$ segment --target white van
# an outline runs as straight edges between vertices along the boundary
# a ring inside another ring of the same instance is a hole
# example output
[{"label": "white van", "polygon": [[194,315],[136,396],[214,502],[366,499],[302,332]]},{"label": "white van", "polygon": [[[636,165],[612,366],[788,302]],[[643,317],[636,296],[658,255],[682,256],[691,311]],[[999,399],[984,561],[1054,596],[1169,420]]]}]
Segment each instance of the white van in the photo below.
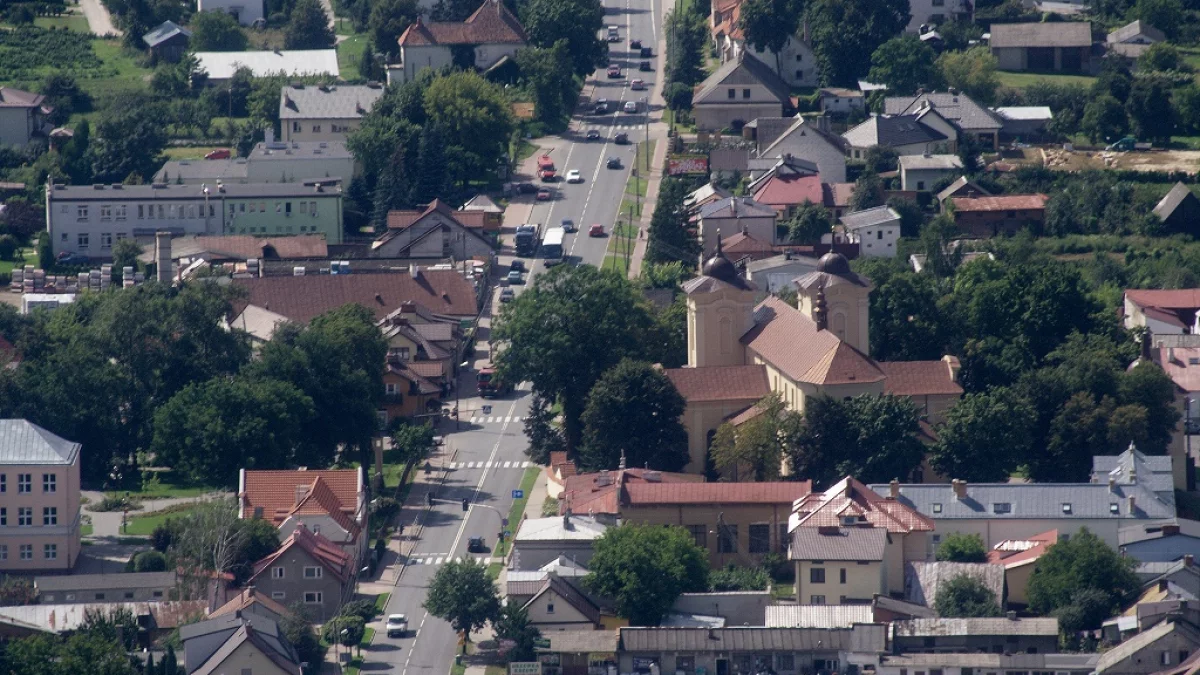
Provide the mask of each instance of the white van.
[{"label": "white van", "polygon": [[614,25],[615,26],[608,26],[608,33],[607,38],[608,42],[620,42],[619,27]]}]

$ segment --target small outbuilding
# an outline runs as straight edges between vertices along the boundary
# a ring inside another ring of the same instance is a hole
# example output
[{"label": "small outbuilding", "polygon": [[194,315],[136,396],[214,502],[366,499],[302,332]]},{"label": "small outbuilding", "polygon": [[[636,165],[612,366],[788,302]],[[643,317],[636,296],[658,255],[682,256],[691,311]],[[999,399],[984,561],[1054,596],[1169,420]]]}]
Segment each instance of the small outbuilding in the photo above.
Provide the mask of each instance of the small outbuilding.
[{"label": "small outbuilding", "polygon": [[177,62],[187,50],[192,35],[191,31],[168,20],[143,36],[143,41],[147,46],[148,54],[152,57],[170,62]]}]

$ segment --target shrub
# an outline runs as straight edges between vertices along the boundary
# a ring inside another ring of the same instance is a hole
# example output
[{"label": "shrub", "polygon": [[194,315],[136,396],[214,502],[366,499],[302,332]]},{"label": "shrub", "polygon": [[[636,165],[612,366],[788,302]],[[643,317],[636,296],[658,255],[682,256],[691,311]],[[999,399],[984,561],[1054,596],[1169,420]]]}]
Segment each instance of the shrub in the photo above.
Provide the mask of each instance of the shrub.
[{"label": "shrub", "polygon": [[142,506],[139,500],[133,497],[112,494],[108,494],[100,501],[89,506],[88,510],[95,512],[110,512],[130,510],[141,510]]},{"label": "shrub", "polygon": [[711,590],[715,592],[730,591],[743,591],[766,590],[770,580],[766,570],[760,567],[756,568],[739,567],[731,563],[726,568],[710,572],[709,582]]},{"label": "shrub", "polygon": [[163,553],[154,550],[142,552],[136,555],[133,559],[135,572],[158,572],[167,570],[167,560]]},{"label": "shrub", "polygon": [[8,234],[0,235],[0,260],[9,261],[13,259],[18,247],[18,243],[12,235]]},{"label": "shrub", "polygon": [[377,614],[375,604],[373,600],[363,599],[349,602],[343,605],[339,611],[338,616],[353,616],[361,618],[365,622],[369,622],[373,620]]},{"label": "shrub", "polygon": [[372,510],[372,517],[376,522],[385,525],[390,525],[400,513],[400,505],[394,498],[386,497],[380,497],[375,503]]}]

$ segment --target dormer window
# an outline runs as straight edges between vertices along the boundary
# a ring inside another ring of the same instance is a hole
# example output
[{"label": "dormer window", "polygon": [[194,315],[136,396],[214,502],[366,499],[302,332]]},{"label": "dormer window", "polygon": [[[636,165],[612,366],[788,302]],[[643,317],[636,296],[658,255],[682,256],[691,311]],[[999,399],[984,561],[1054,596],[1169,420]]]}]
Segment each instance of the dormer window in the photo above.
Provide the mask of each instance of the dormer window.
[{"label": "dormer window", "polygon": [[940,503],[935,503],[932,505],[932,509],[933,513],[941,513],[942,511],[942,504]]},{"label": "dormer window", "polygon": [[857,516],[842,516],[842,526],[855,526],[858,522]]},{"label": "dormer window", "polygon": [[1116,503],[1110,503],[1109,511],[1111,515],[1115,515],[1119,514],[1119,505]]},{"label": "dormer window", "polygon": [[1062,503],[1062,513],[1069,515],[1073,513],[1073,508],[1071,503]]},{"label": "dormer window", "polygon": [[1003,502],[993,503],[993,509],[994,513],[999,514],[1004,514],[1011,513],[1011,503]]}]

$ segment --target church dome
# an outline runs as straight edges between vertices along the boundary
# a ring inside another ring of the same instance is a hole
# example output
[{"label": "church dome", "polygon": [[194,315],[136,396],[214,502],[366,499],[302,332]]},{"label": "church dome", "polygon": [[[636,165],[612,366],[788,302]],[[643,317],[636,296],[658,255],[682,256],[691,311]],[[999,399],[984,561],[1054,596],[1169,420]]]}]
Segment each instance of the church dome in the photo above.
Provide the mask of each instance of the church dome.
[{"label": "church dome", "polygon": [[842,254],[831,251],[820,258],[817,265],[817,270],[828,274],[837,275],[846,275],[851,273],[849,262]]},{"label": "church dome", "polygon": [[732,262],[719,250],[703,264],[702,275],[728,282],[736,280],[738,276],[736,268]]}]

